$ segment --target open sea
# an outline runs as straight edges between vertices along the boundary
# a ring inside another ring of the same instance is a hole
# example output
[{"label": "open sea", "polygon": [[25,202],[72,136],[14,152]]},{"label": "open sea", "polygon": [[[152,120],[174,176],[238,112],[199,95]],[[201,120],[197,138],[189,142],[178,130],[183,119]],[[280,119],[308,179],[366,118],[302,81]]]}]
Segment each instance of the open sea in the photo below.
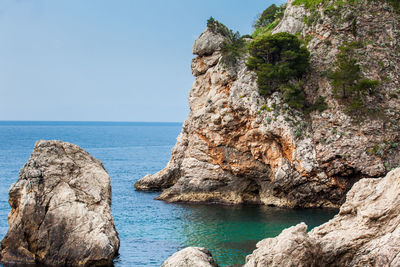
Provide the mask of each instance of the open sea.
[{"label": "open sea", "polygon": [[246,255],[250,254],[259,240],[278,235],[283,229],[301,222],[306,222],[310,229],[327,221],[336,214],[338,210],[306,209],[284,209],[261,206],[240,206],[169,204],[154,199],[159,193],[134,191],[133,183],[145,175],[154,173],[162,169],[168,162],[171,150],[181,129],[182,123],[88,122],[28,122],[0,121],[0,238],[4,237],[8,229],[7,217],[10,210],[8,202],[8,191],[12,183],[17,181],[19,171],[30,156],[36,141],[42,139],[56,139],[73,143],[78,145],[103,162],[111,178],[113,198],[112,203],[112,211],[121,242],[120,254],[115,260],[115,266],[160,266],[164,260],[180,249],[189,246],[202,246],[210,250],[218,263],[224,266],[244,263]]}]

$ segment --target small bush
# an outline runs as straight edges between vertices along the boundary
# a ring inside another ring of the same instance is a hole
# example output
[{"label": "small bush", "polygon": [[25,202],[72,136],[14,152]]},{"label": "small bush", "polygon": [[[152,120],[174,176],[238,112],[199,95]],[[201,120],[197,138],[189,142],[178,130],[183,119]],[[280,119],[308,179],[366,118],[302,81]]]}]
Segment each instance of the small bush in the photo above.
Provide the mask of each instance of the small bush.
[{"label": "small bush", "polygon": [[394,10],[394,11],[399,13],[400,11],[400,2],[397,0],[385,0],[390,4],[391,4]]},{"label": "small bush", "polygon": [[221,52],[222,56],[221,61],[225,66],[233,66],[237,61],[246,51],[244,37],[240,36],[239,32],[234,33],[234,32],[223,24],[216,20],[212,17],[210,17],[207,22],[207,27],[215,33],[221,34],[222,36],[226,37],[226,41],[224,43],[221,48]]},{"label": "small bush", "polygon": [[347,111],[353,112],[364,109],[364,97],[367,93],[372,94],[379,83],[379,81],[367,79],[362,76],[361,70],[355,58],[354,48],[359,46],[355,43],[349,43],[339,48],[340,52],[337,56],[336,61],[336,70],[330,73],[329,78],[331,78],[331,83],[333,87],[333,92],[334,96],[347,106]]},{"label": "small bush", "polygon": [[245,38],[252,39],[252,36],[248,34],[243,35],[241,38]]},{"label": "small bush", "polygon": [[305,96],[304,92],[302,88],[304,83],[300,82],[293,82],[280,86],[280,91],[282,92],[284,101],[291,107],[299,110],[304,108],[305,104]]},{"label": "small bush", "polygon": [[253,25],[255,29],[266,27],[268,25],[272,24],[276,19],[280,19],[283,16],[285,8],[285,5],[275,6],[277,5],[273,4],[263,11],[263,12],[256,21]]},{"label": "small bush", "polygon": [[216,20],[212,17],[210,17],[207,21],[207,28],[211,30],[211,31],[215,33],[220,34],[230,40],[233,40],[235,34],[227,27],[223,24]]},{"label": "small bush", "polygon": [[221,49],[222,57],[221,62],[226,66],[232,66],[236,64],[238,60],[238,59],[242,57],[246,51],[246,48],[244,39],[237,33],[232,40],[229,40],[225,41]]},{"label": "small bush", "polygon": [[282,32],[282,33],[272,34],[264,34],[259,36],[249,44],[249,50],[250,56],[247,63],[248,68],[255,71],[258,77],[257,81],[261,95],[267,96],[278,90],[281,86],[283,91],[292,92],[293,90],[289,84],[289,81],[299,79],[305,73],[309,66],[309,52],[302,44],[300,40],[294,35]]},{"label": "small bush", "polygon": [[320,96],[319,97],[313,104],[312,104],[305,109],[306,113],[311,113],[309,112],[317,111],[321,113],[327,109],[328,109],[328,104],[326,102],[324,97]]}]

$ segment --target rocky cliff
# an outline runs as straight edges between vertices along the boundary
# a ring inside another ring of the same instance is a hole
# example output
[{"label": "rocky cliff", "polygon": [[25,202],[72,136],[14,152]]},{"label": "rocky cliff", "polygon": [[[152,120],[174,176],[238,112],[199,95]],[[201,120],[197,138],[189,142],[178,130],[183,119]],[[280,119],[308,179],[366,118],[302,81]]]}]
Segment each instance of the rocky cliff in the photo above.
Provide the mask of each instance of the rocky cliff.
[{"label": "rocky cliff", "polygon": [[8,264],[42,264],[54,266],[111,266],[113,258],[118,252],[120,243],[111,212],[111,193],[110,178],[101,162],[76,145],[59,141],[38,141],[31,156],[20,172],[18,181],[12,185],[9,191],[9,202],[11,206],[11,211],[9,215],[9,230],[1,243],[0,262]]},{"label": "rocky cliff", "polygon": [[[154,175],[147,175],[134,185],[139,190],[163,190],[158,199],[174,202],[184,201],[195,202],[254,203],[292,207],[337,207],[344,202],[346,192],[362,177],[380,177],[399,164],[400,156],[400,126],[398,122],[400,117],[400,17],[387,2],[361,0],[356,3],[339,1],[323,1],[312,8],[303,4],[295,4],[289,0],[284,15],[270,33],[287,32],[296,34],[305,41],[311,57],[311,68],[303,78],[305,98],[308,103],[314,103],[323,96],[329,108],[321,112],[314,110],[309,113],[291,108],[283,101],[282,94],[277,92],[267,97],[259,95],[256,74],[246,67],[246,56],[237,61],[234,66],[227,66],[221,60],[221,48],[226,37],[207,28],[194,43],[193,52],[197,57],[192,60],[192,70],[195,80],[189,94],[190,113],[184,124],[167,167]],[[374,95],[366,98],[367,112],[362,116],[350,115],[334,95],[332,86],[327,74],[334,66],[341,45],[357,42],[354,54],[364,76],[379,81],[379,87]]]}]

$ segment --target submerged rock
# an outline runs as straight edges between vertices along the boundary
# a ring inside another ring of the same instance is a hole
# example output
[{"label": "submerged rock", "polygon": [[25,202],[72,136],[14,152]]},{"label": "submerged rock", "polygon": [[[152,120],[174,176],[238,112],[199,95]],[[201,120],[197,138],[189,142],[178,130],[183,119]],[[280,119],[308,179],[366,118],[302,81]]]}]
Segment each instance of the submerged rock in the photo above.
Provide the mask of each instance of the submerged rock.
[{"label": "submerged rock", "polygon": [[211,252],[204,248],[198,247],[189,247],[179,251],[175,253],[162,264],[161,267],[218,267],[213,258]]},{"label": "submerged rock", "polygon": [[22,264],[39,263],[49,265],[76,266],[95,266],[112,265],[113,258],[118,252],[120,243],[111,212],[111,191],[110,178],[101,162],[76,145],[59,141],[37,141],[32,155],[20,172],[18,181],[12,185],[9,191],[9,202],[11,206],[11,211],[9,215],[9,231],[1,243],[1,262],[12,264]]},{"label": "submerged rock", "polygon": [[247,257],[245,267],[266,266],[400,266],[400,167],[390,172],[384,179],[363,179],[356,183],[347,195],[347,200],[341,207],[338,215],[328,222],[314,229],[310,233],[306,234],[307,226],[303,223],[285,230],[278,237],[265,239],[259,242],[255,251]]}]

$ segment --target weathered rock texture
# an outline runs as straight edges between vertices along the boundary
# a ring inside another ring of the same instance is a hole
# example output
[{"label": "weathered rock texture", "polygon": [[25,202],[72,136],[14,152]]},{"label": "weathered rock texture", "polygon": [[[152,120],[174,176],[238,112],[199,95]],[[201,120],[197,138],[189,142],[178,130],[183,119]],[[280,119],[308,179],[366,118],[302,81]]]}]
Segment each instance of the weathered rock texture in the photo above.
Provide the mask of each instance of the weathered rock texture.
[{"label": "weathered rock texture", "polygon": [[11,206],[11,212],[9,216],[9,231],[1,243],[1,262],[8,263],[40,263],[50,265],[75,266],[89,266],[112,265],[112,259],[117,254],[119,247],[119,240],[111,212],[111,193],[110,178],[101,162],[76,145],[59,141],[38,141],[30,158],[20,172],[18,181],[12,185],[9,191],[9,202]]},{"label": "weathered rock texture", "polygon": [[204,248],[198,247],[189,247],[179,251],[175,253],[162,264],[161,267],[218,267],[213,258],[211,252]]},{"label": "weathered rock texture", "polygon": [[[345,194],[357,180],[363,177],[381,177],[398,164],[400,157],[400,124],[400,99],[398,89],[400,85],[400,18],[385,3],[363,0],[355,5],[336,6],[333,1],[325,1],[313,11],[300,6],[293,6],[290,0],[284,16],[273,32],[287,31],[293,33],[299,32],[308,42],[308,48],[311,54],[311,69],[304,79],[306,98],[309,103],[313,103],[321,96],[325,97],[330,109],[320,113],[314,110],[306,120],[304,113],[290,109],[283,101],[279,92],[266,99],[259,95],[254,73],[247,70],[243,59],[233,67],[226,67],[220,62],[221,54],[220,49],[224,37],[207,28],[195,43],[193,52],[199,56],[192,60],[192,70],[195,80],[189,95],[190,113],[184,124],[167,167],[155,175],[148,175],[136,183],[135,187],[140,190],[164,190],[158,198],[168,201],[251,203],[293,207],[339,207],[344,201]],[[378,111],[376,117],[356,118],[349,116],[333,96],[332,89],[326,73],[333,66],[340,44],[359,40],[362,46],[356,49],[357,59],[365,76],[371,79],[378,79],[381,84],[377,93],[367,101]],[[308,17],[308,24],[304,23],[304,16]]]},{"label": "weathered rock texture", "polygon": [[278,237],[261,240],[257,245],[257,249],[247,257],[245,267],[266,266],[383,266],[400,266],[400,167],[390,172],[384,179],[363,179],[356,183],[348,193],[346,202],[341,206],[339,214],[330,221],[314,229],[310,233],[306,234],[307,226],[303,223],[285,230]]}]

